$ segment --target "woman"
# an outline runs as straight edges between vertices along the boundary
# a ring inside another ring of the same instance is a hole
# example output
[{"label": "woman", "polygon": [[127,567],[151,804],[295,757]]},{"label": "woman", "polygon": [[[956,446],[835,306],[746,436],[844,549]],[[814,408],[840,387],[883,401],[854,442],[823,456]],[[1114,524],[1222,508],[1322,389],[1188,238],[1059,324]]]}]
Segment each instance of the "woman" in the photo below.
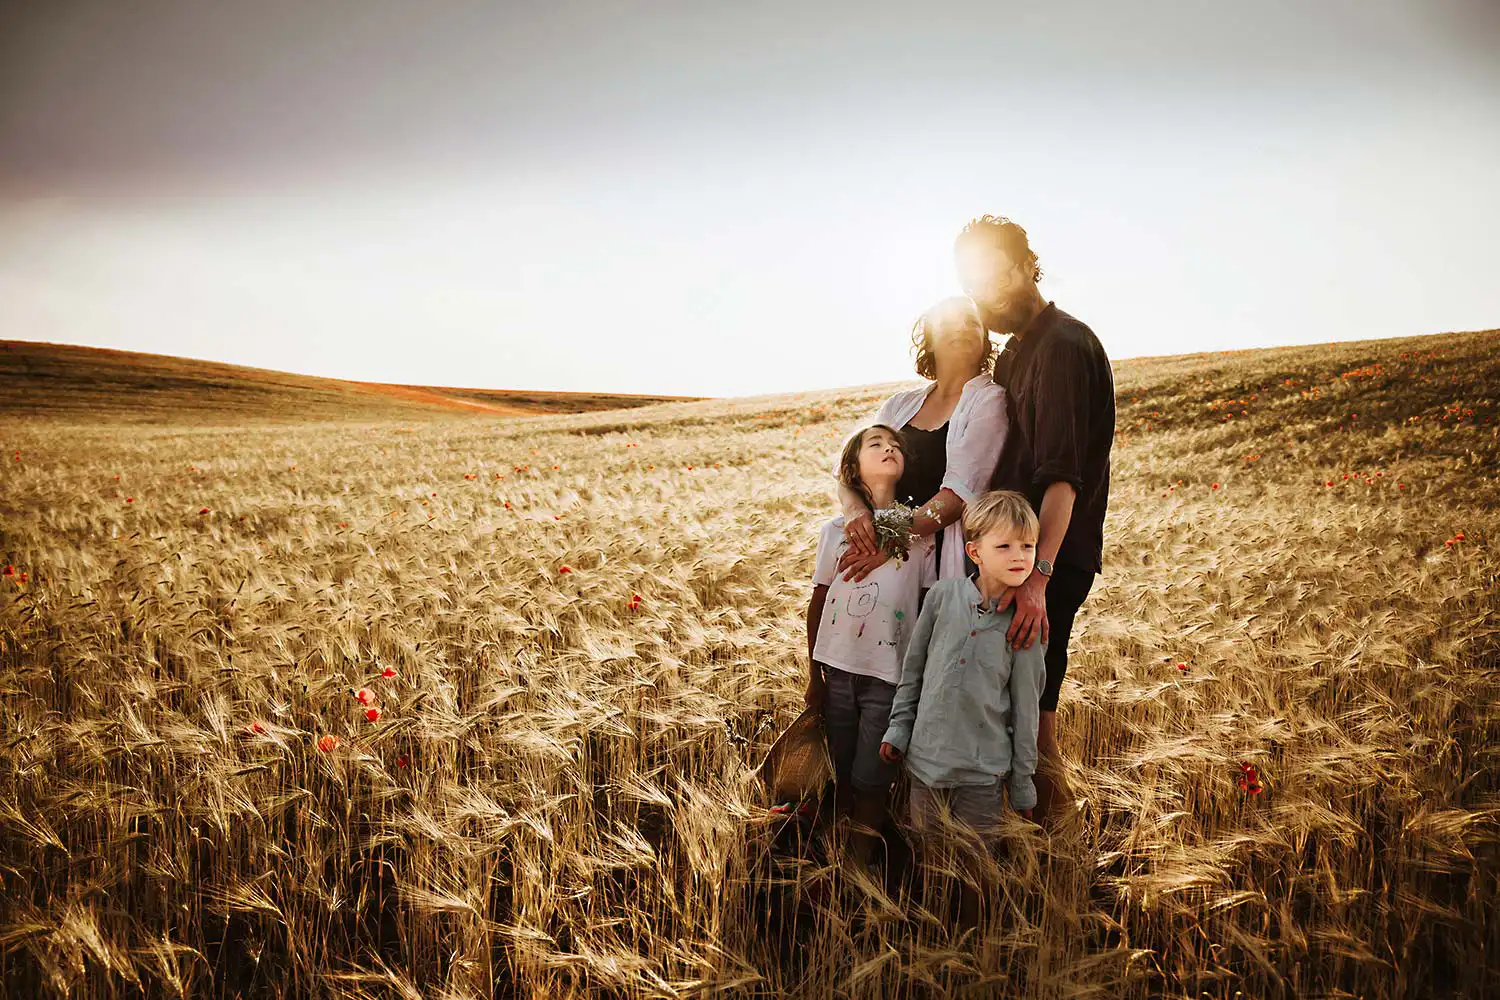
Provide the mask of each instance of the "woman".
[{"label": "woman", "polygon": [[[939,579],[965,575],[965,557],[960,519],[965,506],[987,490],[1008,429],[1005,390],[993,382],[992,373],[996,352],[974,303],[968,297],[952,297],[935,304],[914,325],[912,339],[917,374],[931,381],[925,386],[896,393],[882,405],[873,421],[901,430],[907,454],[905,471],[897,486],[897,499],[918,510],[912,530],[921,537],[942,532],[934,552]],[[848,545],[838,567],[846,579],[861,580],[890,557],[877,546],[871,511],[853,491],[840,487],[839,499],[845,518],[844,537]]]}]

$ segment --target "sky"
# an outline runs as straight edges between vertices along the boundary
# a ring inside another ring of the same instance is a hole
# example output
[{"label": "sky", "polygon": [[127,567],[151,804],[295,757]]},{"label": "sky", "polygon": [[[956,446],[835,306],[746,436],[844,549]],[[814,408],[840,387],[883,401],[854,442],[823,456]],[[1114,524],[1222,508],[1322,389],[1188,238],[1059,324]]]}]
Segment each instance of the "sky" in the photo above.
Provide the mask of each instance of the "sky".
[{"label": "sky", "polygon": [[1500,327],[1500,5],[1491,0],[1088,3],[678,2],[412,3],[407,0],[227,0],[211,3],[56,1],[0,6],[0,337],[181,355],[323,376],[436,385],[725,396],[911,379],[910,325],[928,304],[956,291],[951,241],[972,215],[1003,214],[1026,226],[1045,273],[1042,293],[1091,326],[1113,358]]}]

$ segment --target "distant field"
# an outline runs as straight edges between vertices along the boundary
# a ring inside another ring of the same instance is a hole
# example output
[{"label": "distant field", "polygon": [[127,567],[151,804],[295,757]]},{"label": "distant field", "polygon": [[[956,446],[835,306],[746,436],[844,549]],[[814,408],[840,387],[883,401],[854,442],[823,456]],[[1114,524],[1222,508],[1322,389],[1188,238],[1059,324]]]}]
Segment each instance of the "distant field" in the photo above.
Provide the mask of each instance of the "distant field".
[{"label": "distant field", "polygon": [[26,416],[166,423],[191,419],[195,422],[305,422],[311,420],[360,420],[426,418],[446,414],[506,416],[583,412],[623,408],[682,399],[673,397],[394,385],[319,378],[206,361],[121,351],[17,341],[0,341],[0,417]]},{"label": "distant field", "polygon": [[[9,997],[698,997],[1353,998],[1500,997],[1500,425],[1500,331],[1122,362],[1105,567],[1080,617],[1058,719],[1077,812],[1051,837],[1016,820],[999,864],[981,874],[994,910],[975,939],[960,939],[941,895],[952,879],[934,867],[909,886],[880,887],[831,852],[780,862],[753,767],[800,704],[814,529],[832,508],[827,470],[840,440],[890,387],[489,421],[347,388],[226,373],[220,400],[198,366],[182,385],[140,386],[129,364],[119,376],[153,423],[22,417],[28,392],[0,381],[0,899],[0,994]],[[116,404],[70,376],[61,376],[48,415]],[[267,405],[294,397],[325,422],[267,426]],[[1239,786],[1243,764],[1258,769],[1260,794]]]}]

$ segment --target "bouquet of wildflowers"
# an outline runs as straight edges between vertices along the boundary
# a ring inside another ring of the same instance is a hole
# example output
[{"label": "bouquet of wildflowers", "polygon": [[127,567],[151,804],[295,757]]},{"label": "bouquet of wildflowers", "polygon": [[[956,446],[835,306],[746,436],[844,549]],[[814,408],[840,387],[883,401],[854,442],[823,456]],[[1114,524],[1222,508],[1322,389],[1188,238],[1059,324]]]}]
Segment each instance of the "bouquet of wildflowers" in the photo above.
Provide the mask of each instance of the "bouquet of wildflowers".
[{"label": "bouquet of wildflowers", "polygon": [[889,508],[873,511],[873,521],[878,547],[899,563],[908,557],[911,544],[915,538],[913,528],[916,512],[910,507],[898,502]]}]

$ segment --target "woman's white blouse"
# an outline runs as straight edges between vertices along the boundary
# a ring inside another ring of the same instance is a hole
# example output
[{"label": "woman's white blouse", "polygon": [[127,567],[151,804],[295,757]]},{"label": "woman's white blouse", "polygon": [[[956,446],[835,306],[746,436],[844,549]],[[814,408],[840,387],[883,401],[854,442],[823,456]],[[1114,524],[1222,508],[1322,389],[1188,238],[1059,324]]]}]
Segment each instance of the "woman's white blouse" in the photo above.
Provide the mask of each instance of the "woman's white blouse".
[{"label": "woman's white blouse", "polygon": [[[989,374],[979,374],[966,383],[949,419],[946,440],[946,471],[940,486],[950,490],[968,504],[987,491],[1001,452],[1008,429],[1005,389],[995,384]],[[880,406],[873,418],[860,424],[861,428],[872,423],[882,423],[899,430],[918,413],[936,382],[895,393]],[[956,521],[943,528],[943,541],[939,567],[939,579],[964,577],[962,523]]]}]

